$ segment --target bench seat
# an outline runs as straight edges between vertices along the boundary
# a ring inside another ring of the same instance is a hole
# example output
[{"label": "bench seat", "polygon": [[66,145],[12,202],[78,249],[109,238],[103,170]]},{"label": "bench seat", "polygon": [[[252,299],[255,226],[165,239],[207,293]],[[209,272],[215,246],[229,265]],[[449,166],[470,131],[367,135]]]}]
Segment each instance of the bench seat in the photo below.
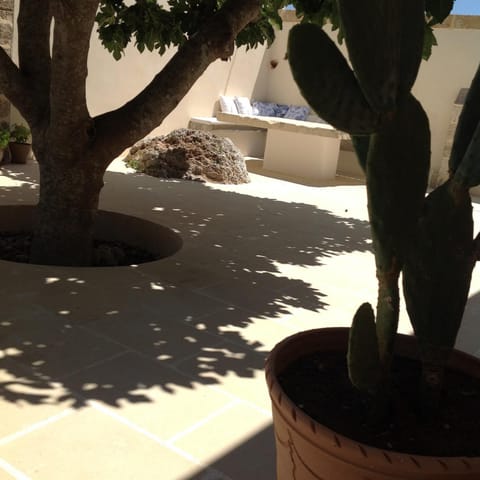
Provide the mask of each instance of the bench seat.
[{"label": "bench seat", "polygon": [[267,129],[267,134],[263,165],[265,169],[289,175],[294,175],[321,181],[329,181],[335,178],[342,139],[347,139],[348,135],[338,131],[332,126],[326,123],[303,121],[276,117],[252,116],[217,112],[217,119],[225,124],[236,125],[240,127],[258,128]]}]

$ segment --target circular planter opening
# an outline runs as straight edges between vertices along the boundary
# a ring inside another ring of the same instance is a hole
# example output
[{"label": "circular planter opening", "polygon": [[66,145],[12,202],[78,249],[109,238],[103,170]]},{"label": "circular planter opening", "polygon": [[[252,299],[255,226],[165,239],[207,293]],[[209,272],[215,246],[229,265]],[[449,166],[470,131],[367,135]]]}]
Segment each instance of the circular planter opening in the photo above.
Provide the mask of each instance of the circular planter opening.
[{"label": "circular planter opening", "polygon": [[[147,260],[122,263],[117,266],[124,266],[155,261],[168,257],[179,251],[183,243],[181,237],[171,229],[162,225],[140,218],[111,211],[99,210],[95,223],[95,239],[106,243],[100,248],[111,248],[118,248],[117,242],[122,245],[128,246],[149,253]],[[21,233],[29,234],[33,229],[36,206],[32,205],[5,205],[0,207],[0,232]],[[117,265],[101,263],[92,266],[108,267]]]}]

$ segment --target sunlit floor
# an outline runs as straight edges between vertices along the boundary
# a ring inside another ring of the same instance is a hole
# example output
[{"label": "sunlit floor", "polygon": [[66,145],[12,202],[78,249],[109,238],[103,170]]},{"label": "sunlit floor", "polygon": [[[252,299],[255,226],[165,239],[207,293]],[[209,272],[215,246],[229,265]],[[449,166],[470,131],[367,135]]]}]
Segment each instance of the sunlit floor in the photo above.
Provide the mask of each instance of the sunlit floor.
[{"label": "sunlit floor", "polygon": [[[35,480],[191,480],[196,479],[273,480],[275,465],[269,399],[262,372],[266,353],[282,338],[300,330],[333,325],[348,325],[357,306],[364,301],[375,301],[375,278],[369,238],[364,187],[339,180],[337,186],[308,186],[252,173],[252,183],[236,186],[205,185],[193,182],[165,181],[128,172],[118,160],[107,173],[101,208],[143,217],[177,230],[185,241],[182,249],[170,258],[133,268],[76,268],[35,266],[0,262],[1,285],[0,354],[0,479]],[[0,177],[0,204],[34,204],[38,193],[36,164],[3,167]],[[472,353],[480,353],[479,322],[474,318],[480,307],[480,272],[475,273],[472,294],[458,346]],[[410,327],[403,314],[400,330],[409,333]],[[474,213],[480,219],[480,204]]]}]

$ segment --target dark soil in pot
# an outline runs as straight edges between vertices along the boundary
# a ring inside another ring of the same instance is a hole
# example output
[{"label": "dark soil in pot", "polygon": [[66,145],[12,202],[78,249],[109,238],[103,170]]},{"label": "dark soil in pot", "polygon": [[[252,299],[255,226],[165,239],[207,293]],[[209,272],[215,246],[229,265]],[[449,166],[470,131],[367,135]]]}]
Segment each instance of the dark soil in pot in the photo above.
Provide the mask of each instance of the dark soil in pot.
[{"label": "dark soil in pot", "polygon": [[445,383],[447,387],[442,399],[442,407],[440,415],[433,421],[426,422],[417,412],[416,400],[418,396],[418,380],[420,369],[418,362],[404,357],[397,357],[393,364],[392,407],[391,416],[387,424],[373,426],[367,422],[370,414],[365,397],[351,386],[348,376],[345,354],[340,352],[318,352],[301,357],[294,362],[279,375],[279,381],[285,392],[296,405],[319,423],[340,434],[365,444],[379,448],[412,454],[434,456],[456,456],[473,457],[480,456],[480,380],[469,377],[461,373],[450,370],[446,372]]}]

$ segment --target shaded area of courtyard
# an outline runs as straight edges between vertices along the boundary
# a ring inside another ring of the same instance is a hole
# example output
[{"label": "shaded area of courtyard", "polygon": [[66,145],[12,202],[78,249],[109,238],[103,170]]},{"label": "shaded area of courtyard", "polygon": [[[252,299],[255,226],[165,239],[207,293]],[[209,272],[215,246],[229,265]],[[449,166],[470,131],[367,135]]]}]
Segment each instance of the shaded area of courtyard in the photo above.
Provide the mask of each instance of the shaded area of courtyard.
[{"label": "shaded area of courtyard", "polygon": [[[180,389],[198,389],[200,385],[228,384],[229,377],[251,378],[262,374],[264,357],[277,338],[268,333],[274,321],[279,335],[289,331],[288,316],[300,311],[315,314],[327,306],[322,289],[294,273],[296,268],[307,269],[321,266],[324,259],[342,254],[369,250],[368,223],[347,217],[340,217],[309,204],[281,201],[213,189],[197,183],[160,181],[139,174],[107,173],[104,208],[140,215],[174,228],[184,239],[184,248],[171,258],[138,267],[124,267],[116,269],[78,269],[1,263],[1,268],[7,273],[1,288],[3,314],[0,323],[0,347],[4,353],[0,365],[9,378],[0,385],[0,396],[8,401],[35,404],[56,402],[79,408],[88,400],[99,400],[111,406],[155,401],[155,391],[173,393]],[[12,187],[1,203],[31,202],[36,190],[30,182],[18,187]],[[265,332],[264,338],[249,335],[250,326],[256,332]],[[321,326],[319,315],[311,326]]]},{"label": "shaded area of courtyard", "polygon": [[[252,184],[231,187],[180,181],[166,181],[127,172],[117,163],[107,175],[101,208],[141,217],[170,227],[182,236],[184,247],[170,258],[137,267],[89,268],[47,267],[1,262],[0,375],[0,474],[26,479],[61,478],[156,478],[194,480],[216,480],[273,479],[275,475],[270,403],[263,373],[264,358],[274,344],[292,333],[311,328],[350,324],[353,312],[363,301],[376,301],[375,271],[366,219],[366,198],[363,186],[310,187],[252,174]],[[38,193],[36,165],[5,167],[0,176],[0,204],[33,204]],[[477,318],[480,278],[476,272],[458,344],[463,350],[480,353]],[[411,333],[411,326],[403,314],[399,331]],[[478,222],[480,209],[474,204],[474,214]]]}]

